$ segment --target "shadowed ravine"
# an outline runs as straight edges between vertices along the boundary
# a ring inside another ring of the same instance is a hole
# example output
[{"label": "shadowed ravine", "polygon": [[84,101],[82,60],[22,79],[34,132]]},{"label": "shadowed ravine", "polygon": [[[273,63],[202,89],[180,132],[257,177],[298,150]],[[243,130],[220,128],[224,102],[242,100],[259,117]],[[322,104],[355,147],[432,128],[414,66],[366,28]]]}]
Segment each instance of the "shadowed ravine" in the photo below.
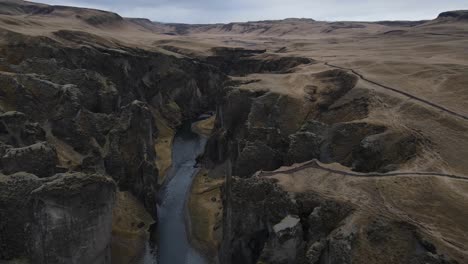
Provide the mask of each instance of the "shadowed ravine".
[{"label": "shadowed ravine", "polygon": [[192,180],[198,170],[195,166],[196,164],[195,158],[203,152],[207,139],[191,131],[191,123],[186,122],[176,134],[173,145],[173,164],[167,175],[167,181],[160,195],[160,204],[158,207],[158,225],[157,236],[158,252],[157,263],[162,264],[184,264],[182,263],[198,264],[205,263],[202,257],[190,245],[188,239],[186,221],[186,204]]}]

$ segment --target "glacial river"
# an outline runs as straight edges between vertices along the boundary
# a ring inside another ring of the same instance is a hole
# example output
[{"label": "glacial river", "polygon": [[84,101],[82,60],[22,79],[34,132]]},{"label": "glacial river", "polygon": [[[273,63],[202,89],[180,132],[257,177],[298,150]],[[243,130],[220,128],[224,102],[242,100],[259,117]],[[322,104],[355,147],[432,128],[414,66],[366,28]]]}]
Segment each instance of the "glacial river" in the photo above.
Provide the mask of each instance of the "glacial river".
[{"label": "glacial river", "polygon": [[195,160],[197,156],[203,152],[207,139],[191,131],[191,123],[186,122],[179,130],[176,134],[173,144],[172,161],[173,165],[169,170],[166,178],[166,182],[160,193],[158,209],[158,221],[156,234],[157,246],[154,256],[146,254],[144,264],[202,264],[206,263],[202,256],[193,248],[190,245],[187,232],[187,211],[186,204],[189,194],[192,181],[198,171]]}]

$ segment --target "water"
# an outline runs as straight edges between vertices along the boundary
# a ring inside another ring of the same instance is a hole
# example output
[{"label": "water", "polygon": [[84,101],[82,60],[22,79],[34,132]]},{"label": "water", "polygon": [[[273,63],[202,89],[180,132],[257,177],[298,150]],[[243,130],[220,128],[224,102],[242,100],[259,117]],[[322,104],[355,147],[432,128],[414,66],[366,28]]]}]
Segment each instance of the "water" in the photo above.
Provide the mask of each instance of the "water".
[{"label": "water", "polygon": [[[158,207],[157,248],[157,264],[202,264],[206,263],[202,256],[194,249],[190,246],[187,235],[186,219],[187,215],[186,203],[189,194],[192,181],[198,170],[195,166],[196,164],[195,158],[203,152],[207,139],[191,131],[191,124],[186,122],[177,133],[174,139],[173,147],[172,160],[173,164],[166,177],[168,182],[163,188],[160,194],[160,203]],[[152,264],[156,262],[148,257],[148,263]]]}]

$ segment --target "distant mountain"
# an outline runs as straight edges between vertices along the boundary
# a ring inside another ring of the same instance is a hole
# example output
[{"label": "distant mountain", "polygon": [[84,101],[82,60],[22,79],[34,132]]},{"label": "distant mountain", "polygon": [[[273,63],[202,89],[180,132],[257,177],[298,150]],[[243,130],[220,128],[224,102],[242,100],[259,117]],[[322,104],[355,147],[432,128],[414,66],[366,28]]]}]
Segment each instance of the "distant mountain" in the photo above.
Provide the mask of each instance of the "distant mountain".
[{"label": "distant mountain", "polygon": [[439,21],[441,19],[446,19],[457,20],[462,21],[460,20],[468,21],[468,10],[458,10],[454,11],[449,11],[441,13],[438,17]]},{"label": "distant mountain", "polygon": [[359,22],[348,21],[336,22],[317,21],[309,18],[289,18],[281,20],[271,20],[210,24],[192,24],[155,22],[145,18],[124,18],[115,13],[95,9],[64,6],[58,6],[35,3],[18,0],[5,0],[0,2],[0,14],[6,17],[2,20],[6,23],[24,24],[25,18],[20,16],[26,15],[30,18],[60,18],[62,24],[65,18],[70,24],[88,27],[123,29],[132,28],[139,31],[168,35],[211,34],[246,35],[258,36],[259,35],[280,37],[285,36],[304,36],[316,34],[336,34],[348,32],[367,34],[378,33],[418,26],[434,23],[468,21],[468,11],[459,10],[441,13],[436,20],[420,21],[393,21]]}]

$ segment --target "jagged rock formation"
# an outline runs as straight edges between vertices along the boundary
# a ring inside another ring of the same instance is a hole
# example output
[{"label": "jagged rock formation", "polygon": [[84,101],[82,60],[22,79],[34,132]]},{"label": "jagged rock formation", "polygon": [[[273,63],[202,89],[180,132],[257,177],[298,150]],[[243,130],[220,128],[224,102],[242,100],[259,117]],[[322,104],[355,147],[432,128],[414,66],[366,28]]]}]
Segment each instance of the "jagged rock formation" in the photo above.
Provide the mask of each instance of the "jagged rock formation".
[{"label": "jagged rock formation", "polygon": [[71,173],[59,174],[42,179],[32,174],[19,172],[8,176],[0,174],[0,215],[2,219],[0,226],[0,258],[5,260],[28,257],[36,263],[110,263],[110,249],[112,214],[112,209],[114,204],[115,184],[111,179],[97,174]]},{"label": "jagged rock formation", "polygon": [[[331,70],[316,74],[317,82],[306,87],[305,98],[297,98],[271,92],[253,92],[232,87],[226,96],[218,112],[217,132],[215,132],[207,147],[206,157],[211,164],[220,163],[219,150],[224,141],[224,151],[230,154],[220,155],[233,158],[233,175],[248,177],[260,170],[274,170],[284,165],[290,165],[316,159],[326,162],[338,162],[359,171],[389,171],[409,160],[416,155],[420,139],[413,135],[391,129],[382,124],[375,124],[359,121],[367,116],[366,111],[358,112],[353,116],[336,120],[336,108],[331,106],[355,87],[357,80],[354,76],[340,70]],[[359,110],[360,105],[352,103],[350,111]],[[363,101],[364,108],[369,106]]]},{"label": "jagged rock formation", "polygon": [[[115,189],[112,181],[104,176],[111,177],[121,191],[130,191],[155,218],[156,214],[156,197],[159,190],[156,141],[159,136],[158,123],[175,128],[183,119],[191,118],[208,109],[213,109],[218,96],[222,94],[224,75],[212,66],[186,59],[179,59],[161,54],[122,47],[118,50],[103,47],[71,44],[67,45],[46,37],[30,37],[3,30],[5,43],[0,47],[1,63],[4,70],[0,75],[1,92],[0,101],[0,168],[7,193],[1,193],[8,199],[1,209],[5,209],[0,220],[2,228],[2,259],[33,258],[39,263],[110,263],[110,232]],[[14,229],[9,227],[12,218],[7,216],[18,202],[23,203],[24,211],[18,212],[13,218],[29,215],[15,224]],[[78,40],[72,36],[87,38],[82,33],[56,34],[70,42]],[[21,189],[11,187],[24,181],[29,182]],[[108,186],[99,188],[100,181],[105,181]],[[21,245],[21,241],[28,241],[34,245]],[[25,201],[13,201],[26,196]],[[93,199],[93,203],[87,203],[87,199]],[[72,174],[57,174],[68,171]]]},{"label": "jagged rock formation", "polygon": [[292,57],[282,56],[282,57],[271,55],[265,55],[266,50],[252,50],[237,48],[223,48],[220,47],[211,49],[215,55],[206,57],[206,62],[216,66],[223,72],[229,75],[236,76],[243,76],[254,73],[285,73],[289,71],[293,68],[299,65],[313,63],[312,59],[300,57]]},{"label": "jagged rock formation", "polygon": [[435,246],[423,235],[420,228],[409,223],[367,214],[366,210],[357,205],[344,201],[325,197],[315,192],[291,193],[285,192],[271,179],[253,177],[246,179],[233,179],[231,192],[232,230],[225,237],[224,244],[229,245],[221,253],[225,258],[226,254],[230,263],[273,263],[277,264],[286,263],[365,263],[458,263],[445,255],[438,252]]},{"label": "jagged rock formation", "polygon": [[[370,122],[369,116],[376,98],[363,94],[362,90],[356,87],[358,81],[357,77],[341,69],[336,69],[314,73],[314,82],[304,87],[302,98],[269,91],[245,89],[245,82],[233,82],[218,109],[215,129],[208,143],[204,158],[206,165],[216,171],[225,166],[228,158],[232,163],[232,174],[239,177],[228,180],[224,191],[224,233],[219,260],[229,263],[365,263],[458,263],[455,259],[446,255],[447,248],[442,247],[442,251],[430,241],[438,240],[428,236],[428,232],[396,214],[391,214],[390,219],[383,218],[377,213],[370,213],[359,205],[342,199],[331,198],[321,193],[302,190],[285,192],[282,188],[297,179],[290,179],[278,186],[269,179],[265,179],[259,171],[269,171],[314,159],[329,163],[337,162],[355,171],[364,172],[392,172],[413,162],[417,156],[433,146],[431,141],[420,133],[406,129],[401,129],[382,122]],[[326,192],[339,183],[335,183],[328,187]]]}]

